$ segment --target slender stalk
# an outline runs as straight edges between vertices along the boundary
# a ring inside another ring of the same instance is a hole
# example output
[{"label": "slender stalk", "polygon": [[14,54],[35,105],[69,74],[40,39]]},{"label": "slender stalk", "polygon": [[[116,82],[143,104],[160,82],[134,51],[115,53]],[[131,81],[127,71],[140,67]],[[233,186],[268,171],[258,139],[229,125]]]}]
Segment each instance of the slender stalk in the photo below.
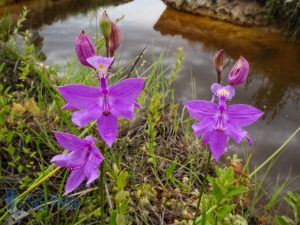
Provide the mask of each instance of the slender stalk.
[{"label": "slender stalk", "polygon": [[105,38],[106,54],[106,57],[110,57],[109,48],[109,40]]},{"label": "slender stalk", "polygon": [[204,179],[202,183],[198,198],[197,206],[196,209],[193,221],[193,225],[197,224],[196,223],[197,216],[199,215],[200,205],[201,201],[204,191],[206,185],[207,177],[210,166],[211,157],[212,155],[211,151],[209,151],[209,155],[207,160],[207,164],[206,166]]},{"label": "slender stalk", "polygon": [[217,72],[217,81],[220,85],[221,83],[221,72]]},{"label": "slender stalk", "polygon": [[146,51],[148,46],[148,43],[143,49],[135,61],[133,65],[129,71],[127,75],[127,78],[129,78],[132,72],[136,66],[139,61],[142,57]]},{"label": "slender stalk", "polygon": [[100,212],[101,217],[100,222],[101,225],[105,225],[105,214],[104,210],[105,202],[105,181],[106,159],[105,157],[106,147],[104,147],[103,150],[104,159],[100,170],[100,202],[101,214]]},{"label": "slender stalk", "polygon": [[294,132],[280,147],[267,159],[258,167],[248,176],[252,177],[254,175],[260,170],[268,163],[278,154],[282,151],[282,150],[294,137],[300,130],[300,127],[298,127]]},{"label": "slender stalk", "polygon": [[[218,215],[216,213],[215,217],[216,215],[215,220],[215,224],[213,225],[217,225],[218,223]],[[218,212],[219,203],[217,203],[216,211]]]},{"label": "slender stalk", "polygon": [[2,221],[9,213],[9,211],[7,211],[0,217],[0,221]]}]

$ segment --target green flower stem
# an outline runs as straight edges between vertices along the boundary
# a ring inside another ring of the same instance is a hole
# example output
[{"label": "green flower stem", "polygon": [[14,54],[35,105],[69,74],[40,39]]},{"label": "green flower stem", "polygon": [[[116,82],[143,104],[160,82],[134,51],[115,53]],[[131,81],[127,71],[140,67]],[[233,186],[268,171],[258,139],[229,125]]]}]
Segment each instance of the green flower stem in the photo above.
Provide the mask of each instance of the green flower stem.
[{"label": "green flower stem", "polygon": [[106,52],[106,56],[107,58],[110,57],[109,48],[109,40],[107,39],[105,39]]},{"label": "green flower stem", "polygon": [[101,211],[100,215],[101,215],[100,223],[101,225],[105,225],[105,214],[104,210],[105,204],[105,183],[106,161],[106,145],[103,149],[103,153],[104,159],[102,163],[102,165],[100,171],[100,204]]},{"label": "green flower stem", "polygon": [[[0,221],[4,220],[4,219],[8,214],[9,216],[9,211],[7,211],[0,217]],[[6,208],[5,207],[5,209],[6,209]]]},{"label": "green flower stem", "polygon": [[209,152],[209,155],[207,161],[207,163],[205,171],[205,175],[202,183],[200,192],[199,193],[197,205],[193,221],[193,225],[197,224],[196,223],[196,220],[199,214],[200,209],[200,205],[201,201],[204,191],[206,184],[208,172],[210,167],[210,163],[212,154],[210,150]]}]

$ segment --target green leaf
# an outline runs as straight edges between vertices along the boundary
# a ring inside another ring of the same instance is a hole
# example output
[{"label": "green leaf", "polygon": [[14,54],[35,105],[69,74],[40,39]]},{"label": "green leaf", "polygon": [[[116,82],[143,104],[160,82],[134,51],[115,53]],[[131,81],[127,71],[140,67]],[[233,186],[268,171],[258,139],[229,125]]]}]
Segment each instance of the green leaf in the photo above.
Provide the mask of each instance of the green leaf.
[{"label": "green leaf", "polygon": [[116,202],[119,204],[129,196],[129,192],[127,191],[121,190],[116,194],[116,198],[115,196],[116,200]]},{"label": "green leaf", "polygon": [[116,210],[110,208],[109,211],[110,216],[109,221],[109,225],[117,225],[116,220],[117,214]]},{"label": "green leaf", "polygon": [[202,201],[202,223],[200,224],[205,225],[206,225],[206,212],[207,210],[206,205],[206,201]]},{"label": "green leaf", "polygon": [[15,152],[15,148],[11,145],[9,145],[6,149],[8,153],[12,156],[13,156]]},{"label": "green leaf", "polygon": [[166,180],[167,181],[170,179],[173,174],[173,172],[177,164],[177,160],[173,161],[171,165],[167,168],[165,172]]},{"label": "green leaf", "polygon": [[243,186],[236,186],[231,188],[230,188],[226,194],[225,196],[228,198],[231,198],[232,196],[239,195],[243,193],[248,192],[249,190],[247,187]]},{"label": "green leaf", "polygon": [[22,172],[24,167],[21,165],[19,165],[17,169],[20,174]]},{"label": "green leaf", "polygon": [[126,219],[125,215],[122,215],[118,214],[116,218],[116,224],[119,225],[125,225],[126,223]]},{"label": "green leaf", "polygon": [[25,143],[28,144],[31,140],[31,135],[28,134],[25,139]]},{"label": "green leaf", "polygon": [[234,179],[234,173],[233,168],[229,167],[230,168],[223,169],[225,170],[224,172],[224,176],[223,180],[225,184],[225,182],[227,183],[231,183]]},{"label": "green leaf", "polygon": [[0,125],[3,125],[5,122],[5,113],[4,112],[0,112]]},{"label": "green leaf", "polygon": [[128,209],[128,205],[131,199],[129,198],[126,199],[126,200],[122,202],[122,203],[119,207],[119,213],[123,214],[127,214],[126,213]]},{"label": "green leaf", "polygon": [[126,171],[122,171],[119,175],[117,179],[117,184],[118,190],[122,190],[126,185],[126,181],[128,176],[128,172]]},{"label": "green leaf", "polygon": [[218,208],[218,209],[217,213],[216,213],[220,220],[223,220],[226,216],[230,216],[229,215],[234,208],[235,208],[235,204],[231,204],[233,205],[226,205]]},{"label": "green leaf", "polygon": [[285,217],[286,216],[276,216],[276,221],[278,225],[290,225],[291,223],[290,224],[291,220],[290,219]]},{"label": "green leaf", "polygon": [[216,202],[221,202],[224,197],[222,187],[217,183],[215,179],[213,179],[212,182],[213,194],[215,198],[218,201]]},{"label": "green leaf", "polygon": [[35,217],[36,221],[39,222],[43,221],[43,219],[44,219],[46,215],[46,211],[42,210],[38,210]]},{"label": "green leaf", "polygon": [[7,139],[6,137],[7,142],[11,142],[13,138],[13,137],[15,134],[15,132],[13,131],[9,131],[7,135]]}]

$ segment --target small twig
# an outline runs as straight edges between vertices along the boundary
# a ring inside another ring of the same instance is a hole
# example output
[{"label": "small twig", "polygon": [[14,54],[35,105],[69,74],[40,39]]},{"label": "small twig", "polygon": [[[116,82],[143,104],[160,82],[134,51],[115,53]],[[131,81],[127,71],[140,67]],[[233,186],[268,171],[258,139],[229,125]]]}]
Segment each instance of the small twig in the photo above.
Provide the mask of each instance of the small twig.
[{"label": "small twig", "polygon": [[148,43],[143,49],[134,63],[132,67],[127,75],[127,78],[129,78],[132,72],[139,61],[145,52],[148,46]]},{"label": "small twig", "polygon": [[15,65],[13,71],[14,72],[15,72],[19,63],[20,59],[17,59],[16,63],[15,61]]},{"label": "small twig", "polygon": [[111,196],[110,196],[107,184],[106,180],[105,183],[105,190],[107,195],[108,203],[111,209],[112,207],[113,209],[113,202],[112,204]]}]

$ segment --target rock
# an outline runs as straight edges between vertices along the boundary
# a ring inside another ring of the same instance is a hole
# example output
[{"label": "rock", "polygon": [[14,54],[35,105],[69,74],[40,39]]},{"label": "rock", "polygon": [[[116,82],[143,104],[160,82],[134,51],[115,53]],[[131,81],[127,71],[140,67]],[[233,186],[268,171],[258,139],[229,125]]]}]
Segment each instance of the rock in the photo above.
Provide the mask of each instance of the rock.
[{"label": "rock", "polygon": [[183,0],[162,0],[166,5],[175,9],[188,12],[195,14],[229,22],[240,25],[252,26],[265,25],[268,23],[267,18],[268,13],[267,9],[260,4],[256,1],[244,0]]}]

